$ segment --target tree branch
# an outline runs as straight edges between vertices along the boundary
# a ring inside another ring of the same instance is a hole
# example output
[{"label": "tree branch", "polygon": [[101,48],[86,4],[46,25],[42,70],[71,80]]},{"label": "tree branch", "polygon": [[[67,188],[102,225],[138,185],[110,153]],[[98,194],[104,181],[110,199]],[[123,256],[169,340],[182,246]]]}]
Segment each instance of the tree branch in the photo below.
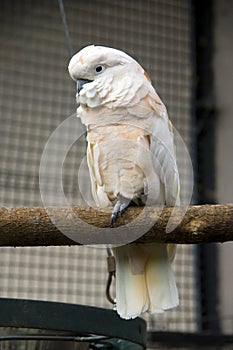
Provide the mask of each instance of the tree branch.
[{"label": "tree branch", "polygon": [[[190,206],[183,219],[179,225],[170,233],[166,233],[166,226],[173,208],[169,207],[164,207],[161,213],[161,208],[155,207],[146,207],[144,211],[145,215],[136,225],[142,227],[152,223],[150,230],[141,237],[135,241],[138,243],[148,243],[152,242],[188,244],[193,243],[220,242],[233,241],[233,205],[204,205],[200,206]],[[44,207],[33,207],[31,208],[0,208],[0,246],[39,246],[62,245],[79,245],[61,233],[58,229],[51,221]],[[110,219],[112,208],[103,208],[101,209],[85,207],[72,207],[73,213],[86,223],[102,228],[109,227]],[[118,217],[114,227],[118,227],[122,225],[127,225],[139,215],[143,208],[139,207],[129,207],[123,217]],[[70,212],[68,208],[50,208],[50,215],[51,213],[60,218],[67,218]],[[88,232],[88,228],[81,225],[75,228],[75,234]],[[176,212],[176,220],[182,219],[182,208],[175,208]],[[69,232],[72,232],[73,228],[68,226]]]}]

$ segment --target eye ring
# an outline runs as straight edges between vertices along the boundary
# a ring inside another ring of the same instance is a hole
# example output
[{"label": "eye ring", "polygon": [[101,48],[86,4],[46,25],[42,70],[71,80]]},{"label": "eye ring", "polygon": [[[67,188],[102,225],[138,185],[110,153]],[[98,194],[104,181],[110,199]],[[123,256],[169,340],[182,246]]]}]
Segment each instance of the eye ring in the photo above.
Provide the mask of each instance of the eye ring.
[{"label": "eye ring", "polygon": [[103,72],[105,68],[103,65],[100,65],[96,66],[95,70],[96,74],[99,74]]}]

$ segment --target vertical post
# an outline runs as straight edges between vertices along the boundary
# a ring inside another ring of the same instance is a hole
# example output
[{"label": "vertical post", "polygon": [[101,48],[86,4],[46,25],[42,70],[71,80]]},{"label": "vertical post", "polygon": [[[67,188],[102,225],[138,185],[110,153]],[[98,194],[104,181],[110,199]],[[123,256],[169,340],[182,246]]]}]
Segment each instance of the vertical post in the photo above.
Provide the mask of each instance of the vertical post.
[{"label": "vertical post", "polygon": [[[211,203],[215,203],[215,165],[214,161],[215,147],[215,116],[214,93],[214,85],[213,83],[214,77],[212,64],[213,60],[213,0],[208,0],[204,1],[198,0],[194,0],[193,4],[195,16],[196,50],[196,137],[197,145],[196,149],[197,165],[197,196],[199,204]],[[218,302],[218,285],[217,266],[218,260],[216,244],[201,244],[198,249],[200,272],[199,276],[200,280],[201,310],[201,329],[206,330],[219,331]]]}]

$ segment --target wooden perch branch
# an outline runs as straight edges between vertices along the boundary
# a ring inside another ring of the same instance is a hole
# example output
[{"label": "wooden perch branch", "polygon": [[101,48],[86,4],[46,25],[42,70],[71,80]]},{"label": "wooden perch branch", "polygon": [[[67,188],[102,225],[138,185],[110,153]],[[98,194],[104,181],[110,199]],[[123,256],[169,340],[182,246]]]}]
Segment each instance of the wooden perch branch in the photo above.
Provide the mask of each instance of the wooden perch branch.
[{"label": "wooden perch branch", "polygon": [[[220,242],[233,241],[233,205],[203,205],[201,206],[190,206],[179,225],[171,233],[166,233],[166,226],[173,208],[167,207],[163,208],[162,213],[160,208],[156,207],[146,207],[144,218],[137,225],[143,226],[144,224],[153,223],[157,217],[158,219],[144,236],[136,240],[137,243],[161,242],[187,244],[193,243]],[[31,208],[0,208],[0,246],[39,246],[62,245],[78,245],[78,243],[73,241],[61,233],[57,227],[52,223],[45,208],[41,207],[33,207]],[[109,228],[110,217],[112,208],[105,208],[100,211],[99,209],[86,207],[72,207],[72,212],[76,214],[82,221],[100,228]],[[127,225],[138,216],[143,209],[139,207],[130,207],[122,217],[117,218],[116,227],[123,225]],[[53,214],[60,218],[65,218],[69,220],[70,213],[68,208],[51,208]],[[80,224],[80,228],[75,226],[75,234],[78,234],[78,230],[85,234],[88,230],[87,224],[84,228]],[[182,218],[182,208],[176,208],[176,219]],[[68,229],[72,233],[72,226]]]}]

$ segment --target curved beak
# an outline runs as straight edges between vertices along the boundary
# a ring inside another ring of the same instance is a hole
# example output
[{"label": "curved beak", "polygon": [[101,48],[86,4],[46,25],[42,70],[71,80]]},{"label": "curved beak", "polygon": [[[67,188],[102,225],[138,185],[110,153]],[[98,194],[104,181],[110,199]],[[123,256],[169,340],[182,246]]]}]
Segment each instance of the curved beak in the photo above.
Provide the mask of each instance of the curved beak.
[{"label": "curved beak", "polygon": [[81,79],[77,80],[77,92],[79,93],[83,87],[84,84],[92,82],[91,80],[90,80]]}]

